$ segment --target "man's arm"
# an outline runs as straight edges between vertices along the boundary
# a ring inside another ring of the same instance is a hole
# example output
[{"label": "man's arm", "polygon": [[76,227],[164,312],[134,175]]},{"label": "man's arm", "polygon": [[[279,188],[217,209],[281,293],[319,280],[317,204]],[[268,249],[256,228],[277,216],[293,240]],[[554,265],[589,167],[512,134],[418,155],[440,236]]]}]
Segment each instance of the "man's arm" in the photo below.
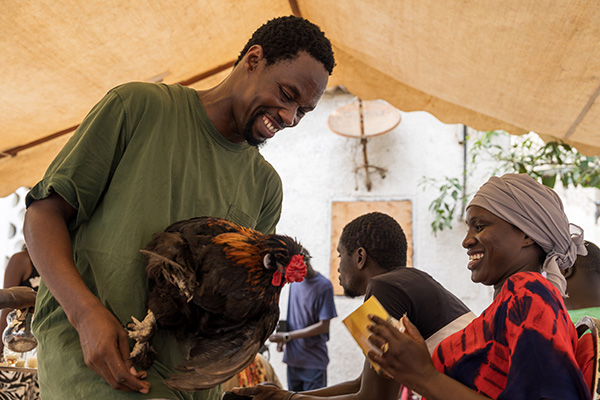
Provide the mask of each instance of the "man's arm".
[{"label": "man's arm", "polygon": [[[362,375],[356,380],[343,383],[334,386],[298,393],[293,396],[293,400],[321,400],[325,398],[331,398],[337,400],[397,400],[399,395],[400,384],[392,380],[379,375],[373,370],[368,360],[365,360]],[[280,390],[273,387],[257,385],[253,387],[236,389],[236,394],[255,396],[254,400],[284,400],[289,392],[284,390]]]},{"label": "man's arm", "polygon": [[[14,281],[6,282],[6,273],[5,276],[5,287],[8,285],[14,286],[10,288],[0,289],[0,308],[2,308],[0,315],[0,336],[8,326],[7,317],[9,313],[15,309],[20,309],[32,307],[34,306],[37,293],[33,289],[29,287],[15,286]],[[4,349],[4,344],[2,340],[0,340],[0,358],[4,358],[2,356]],[[20,284],[20,281],[15,284]]]},{"label": "man's arm", "polygon": [[24,234],[30,256],[45,284],[62,307],[70,322],[78,332],[84,357],[86,364],[114,388],[127,391],[139,391],[147,394],[150,384],[142,379],[146,376],[145,372],[136,372],[130,368],[128,338],[125,330],[115,316],[106,309],[99,300],[87,287],[76,268],[73,257],[73,251],[67,225],[76,212],[59,194],[54,193],[47,198],[35,201],[29,207],[25,215]]},{"label": "man's arm", "polygon": [[361,382],[359,390],[353,398],[363,400],[373,399],[384,400],[395,400],[399,397],[400,384],[377,373],[372,367],[369,361],[365,358],[363,369]]},{"label": "man's arm", "polygon": [[361,386],[362,376],[362,372],[356,379],[349,381],[344,382],[334,385],[322,388],[302,392],[303,395],[313,396],[317,398],[326,398],[343,395],[353,395],[359,392]]},{"label": "man's arm", "polygon": [[272,334],[269,338],[270,341],[276,343],[286,343],[285,336],[288,333],[289,337],[288,341],[297,339],[310,337],[315,336],[329,332],[330,320],[322,320],[314,324],[301,329],[296,330],[288,332],[277,332]]},{"label": "man's arm", "polygon": [[0,308],[15,309],[20,309],[24,308],[33,307],[35,303],[36,296],[36,292],[32,288],[28,287],[20,286],[16,286],[4,289],[0,289]]}]

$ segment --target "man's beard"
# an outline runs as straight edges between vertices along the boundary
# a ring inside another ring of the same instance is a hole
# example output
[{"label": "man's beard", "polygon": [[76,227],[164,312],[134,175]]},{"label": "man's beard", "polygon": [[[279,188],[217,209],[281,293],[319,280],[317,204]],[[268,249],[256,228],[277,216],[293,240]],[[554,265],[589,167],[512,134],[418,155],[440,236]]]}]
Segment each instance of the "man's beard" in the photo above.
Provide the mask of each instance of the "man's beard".
[{"label": "man's beard", "polygon": [[245,125],[242,134],[245,141],[250,145],[255,147],[260,148],[266,143],[266,138],[262,138],[258,139],[253,135],[253,126],[258,118],[263,114],[261,113],[255,113],[249,120]]},{"label": "man's beard", "polygon": [[358,293],[358,291],[352,288],[347,287],[343,287],[345,296],[351,298],[355,298],[363,295],[362,293]]}]

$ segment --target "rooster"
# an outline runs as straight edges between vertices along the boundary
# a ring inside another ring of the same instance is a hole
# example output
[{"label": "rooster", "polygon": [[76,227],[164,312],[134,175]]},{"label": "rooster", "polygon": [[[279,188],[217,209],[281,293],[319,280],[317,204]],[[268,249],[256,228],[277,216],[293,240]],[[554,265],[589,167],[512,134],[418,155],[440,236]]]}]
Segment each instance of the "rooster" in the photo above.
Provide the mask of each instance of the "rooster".
[{"label": "rooster", "polygon": [[184,353],[185,362],[175,368],[182,372],[171,375],[165,382],[171,389],[193,391],[212,387],[225,381],[246,367],[253,359],[275,328],[279,318],[279,296],[285,282],[302,281],[306,274],[305,249],[291,237],[275,234],[267,235],[220,218],[202,217],[174,223],[161,232],[154,235],[150,243],[141,251],[146,260],[146,272],[150,281],[150,291],[147,304],[148,314],[142,322],[132,316],[133,323],[128,324],[128,335],[136,342],[130,356],[134,363],[145,370],[153,363],[155,354],[150,343],[156,329],[171,331]]}]

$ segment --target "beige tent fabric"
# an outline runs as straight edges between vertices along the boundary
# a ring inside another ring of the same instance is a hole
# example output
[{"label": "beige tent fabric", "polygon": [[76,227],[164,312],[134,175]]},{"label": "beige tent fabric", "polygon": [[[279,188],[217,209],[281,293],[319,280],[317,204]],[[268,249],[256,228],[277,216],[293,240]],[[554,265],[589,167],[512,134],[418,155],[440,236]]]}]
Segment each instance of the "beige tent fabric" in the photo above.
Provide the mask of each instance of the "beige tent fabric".
[{"label": "beige tent fabric", "polygon": [[[600,154],[600,3],[596,0],[505,0],[498,2],[471,0],[382,0],[367,2],[359,0],[220,0],[155,2],[150,0],[86,2],[65,0],[5,0],[0,18],[0,52],[3,58],[0,85],[0,153],[77,125],[88,111],[109,89],[124,82],[162,77],[165,83],[181,82],[234,61],[253,30],[272,17],[291,14],[296,2],[301,15],[321,26],[333,43],[338,65],[329,84],[340,84],[364,99],[382,98],[403,111],[426,110],[446,123],[463,123],[479,130],[503,129],[516,134],[533,131],[548,139],[562,139],[588,154]],[[0,160],[0,196],[5,196],[20,186],[35,183],[67,137],[62,137]],[[192,86],[199,88],[210,87],[226,75],[228,70]]]},{"label": "beige tent fabric", "polygon": [[[306,12],[318,24],[325,25],[329,15],[334,13],[340,21],[350,20],[353,15],[370,15],[361,19],[358,29],[341,32],[327,30],[336,45],[345,52],[388,77],[375,82],[370,93],[366,87],[362,96],[378,96],[378,92],[383,89],[404,91],[401,102],[386,98],[389,102],[405,110],[427,109],[445,122],[461,122],[479,129],[499,128],[498,120],[526,132],[532,130],[544,135],[586,143],[598,147],[600,115],[598,102],[583,118],[580,124],[575,126],[577,118],[600,87],[600,3],[596,1],[537,1],[505,0],[501,2],[460,1],[401,1],[398,6],[374,11],[370,2],[351,2],[333,11],[319,9],[316,0]],[[370,74],[342,73],[341,81],[352,78],[366,81]],[[416,95],[409,87],[424,93]]]},{"label": "beige tent fabric", "polygon": [[[479,130],[498,129],[509,131],[514,134],[521,134],[529,132],[513,125],[473,111],[425,93],[398,82],[393,85],[386,85],[393,79],[374,68],[355,59],[350,55],[338,50],[336,54],[336,61],[340,64],[330,83],[343,85],[352,93],[366,100],[383,98],[391,104],[404,111],[434,110],[437,118],[447,123],[462,123]],[[373,88],[377,88],[376,92]]]}]

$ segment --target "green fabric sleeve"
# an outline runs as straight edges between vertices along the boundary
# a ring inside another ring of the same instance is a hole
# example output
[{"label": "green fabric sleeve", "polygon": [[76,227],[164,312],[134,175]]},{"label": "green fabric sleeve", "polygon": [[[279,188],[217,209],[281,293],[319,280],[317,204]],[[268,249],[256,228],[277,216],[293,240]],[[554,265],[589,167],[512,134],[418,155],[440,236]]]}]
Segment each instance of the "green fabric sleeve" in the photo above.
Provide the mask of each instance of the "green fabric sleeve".
[{"label": "green fabric sleeve", "polygon": [[[56,192],[78,211],[69,228],[75,229],[89,220],[122,155],[128,139],[123,133],[127,131],[126,127],[127,119],[122,100],[116,91],[111,91],[98,103],[94,107],[74,133],[74,137],[65,145],[48,169],[43,180],[36,184],[25,198],[27,207],[34,201],[47,197],[52,193]],[[98,132],[101,134],[85,134],[88,132]]]}]

